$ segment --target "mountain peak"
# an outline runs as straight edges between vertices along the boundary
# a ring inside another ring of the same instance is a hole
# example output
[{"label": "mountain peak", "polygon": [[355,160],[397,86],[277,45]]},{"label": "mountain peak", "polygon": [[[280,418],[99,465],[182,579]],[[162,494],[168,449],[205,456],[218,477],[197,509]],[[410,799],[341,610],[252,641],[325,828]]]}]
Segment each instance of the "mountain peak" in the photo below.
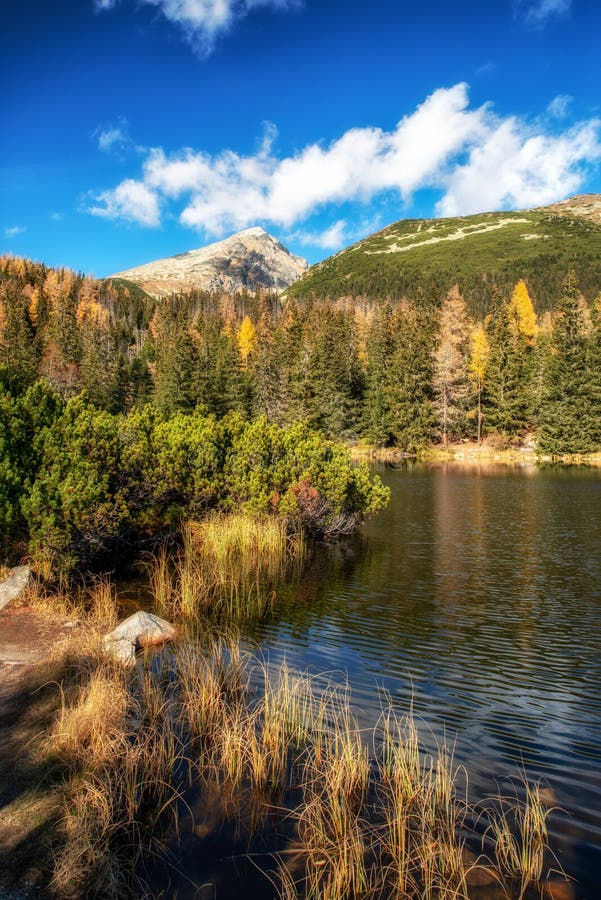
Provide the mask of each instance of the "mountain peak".
[{"label": "mountain peak", "polygon": [[232,236],[233,238],[245,236],[252,237],[267,237],[276,240],[265,229],[260,226],[253,226],[243,230]]},{"label": "mountain peak", "polygon": [[597,223],[601,223],[601,194],[580,194],[541,208],[541,210],[554,214],[569,216],[588,219]]},{"label": "mountain peak", "polygon": [[126,279],[135,283],[154,296],[165,296],[194,289],[232,293],[244,291],[254,292],[261,289],[283,291],[301,276],[308,267],[306,260],[292,254],[275,238],[259,226],[253,226],[224,239],[206,246],[119,272],[109,277]]}]

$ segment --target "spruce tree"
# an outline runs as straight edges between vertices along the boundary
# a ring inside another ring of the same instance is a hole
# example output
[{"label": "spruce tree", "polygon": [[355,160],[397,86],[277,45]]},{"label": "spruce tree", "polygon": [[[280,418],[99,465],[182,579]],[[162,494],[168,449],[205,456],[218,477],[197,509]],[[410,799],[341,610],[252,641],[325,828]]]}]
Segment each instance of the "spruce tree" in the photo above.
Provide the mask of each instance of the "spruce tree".
[{"label": "spruce tree", "polygon": [[599,446],[599,407],[591,371],[594,354],[594,340],[587,331],[587,317],[584,302],[580,295],[575,273],[571,270],[564,283],[563,296],[556,306],[553,321],[553,337],[551,351],[547,361],[544,393],[541,411],[541,426],[539,432],[539,446],[542,451],[553,454],[595,451]]},{"label": "spruce tree", "polygon": [[0,365],[6,366],[6,374],[10,382],[11,389],[15,394],[23,391],[35,380],[38,361],[33,338],[33,331],[29,317],[26,300],[16,292],[16,286],[9,283],[0,286]]},{"label": "spruce tree", "polygon": [[392,320],[395,347],[387,372],[387,384],[386,388],[389,405],[389,418],[394,444],[406,451],[413,452],[423,448],[429,444],[434,434],[435,422],[431,390],[432,366],[431,348],[433,329],[429,312],[417,309],[414,304],[404,303],[399,306]]},{"label": "spruce tree", "polygon": [[307,402],[309,422],[330,437],[356,439],[363,388],[362,372],[358,352],[358,342],[352,314],[333,309],[330,305],[322,305],[313,310],[311,335],[307,335],[309,354],[307,369]]},{"label": "spruce tree", "polygon": [[368,441],[378,446],[388,446],[394,444],[394,431],[392,421],[390,387],[391,379],[389,373],[395,348],[392,323],[392,310],[388,302],[375,310],[367,341],[367,362],[365,394],[363,417],[363,431]]},{"label": "spruce tree", "polygon": [[529,427],[535,406],[535,381],[537,361],[536,343],[539,330],[533,305],[524,282],[520,280],[515,287],[509,302],[505,303],[497,296],[489,320],[488,334],[490,350],[486,381],[482,398],[484,428],[487,433],[495,432],[509,439],[522,434]]},{"label": "spruce tree", "polygon": [[286,349],[285,336],[281,328],[275,328],[272,316],[268,308],[263,305],[256,328],[256,343],[251,363],[252,368],[253,414],[257,416],[264,415],[268,421],[281,424],[285,421],[289,400],[289,377],[290,373],[286,364]]},{"label": "spruce tree", "polygon": [[154,318],[154,365],[155,369],[154,388],[154,401],[161,412],[170,415],[179,410],[190,410],[196,405],[197,399],[196,382],[195,378],[198,362],[196,349],[189,330],[189,320],[182,306],[173,301],[167,301]]}]

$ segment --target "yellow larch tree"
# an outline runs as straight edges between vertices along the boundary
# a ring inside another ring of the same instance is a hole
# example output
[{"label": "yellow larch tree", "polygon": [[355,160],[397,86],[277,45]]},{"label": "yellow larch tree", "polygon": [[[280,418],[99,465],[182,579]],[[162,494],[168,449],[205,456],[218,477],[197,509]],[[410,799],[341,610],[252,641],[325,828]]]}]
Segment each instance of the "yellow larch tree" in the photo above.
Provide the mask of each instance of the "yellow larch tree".
[{"label": "yellow larch tree", "polygon": [[40,291],[39,287],[28,284],[23,288],[22,293],[29,315],[30,320],[33,326],[37,327],[40,307]]},{"label": "yellow larch tree", "polygon": [[99,302],[98,287],[96,283],[92,280],[87,278],[83,282],[80,288],[79,295],[79,300],[76,312],[76,319],[78,324],[81,328],[87,325],[100,329],[105,329],[108,327],[110,318],[108,308]]},{"label": "yellow larch tree", "polygon": [[483,324],[479,324],[472,331],[470,337],[470,355],[468,371],[468,375],[477,399],[477,440],[480,445],[482,436],[482,395],[490,354],[490,344]]},{"label": "yellow larch tree", "polygon": [[248,358],[254,349],[256,341],[256,330],[250,318],[247,315],[242,322],[237,337],[239,351],[244,365],[247,365]]},{"label": "yellow larch tree", "polygon": [[532,344],[538,333],[537,316],[527,287],[523,279],[515,285],[509,305],[509,311],[518,333],[524,336],[530,345]]}]

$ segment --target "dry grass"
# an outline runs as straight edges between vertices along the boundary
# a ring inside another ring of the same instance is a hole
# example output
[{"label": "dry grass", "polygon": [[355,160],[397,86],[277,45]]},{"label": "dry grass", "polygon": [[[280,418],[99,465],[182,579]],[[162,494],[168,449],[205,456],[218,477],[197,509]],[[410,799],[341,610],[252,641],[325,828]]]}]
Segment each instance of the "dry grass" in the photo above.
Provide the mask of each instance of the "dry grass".
[{"label": "dry grass", "polygon": [[[205,647],[191,641],[168,651],[168,667],[154,671],[148,667],[126,674],[107,664],[83,665],[78,684],[66,697],[49,740],[71,774],[63,818],[64,844],[56,860],[52,886],[62,896],[120,896],[137,889],[141,863],[161,850],[163,837],[177,829],[185,794],[191,782],[207,799],[213,824],[232,817],[250,834],[278,810],[293,832],[292,854],[281,857],[281,895],[336,900],[352,897],[468,898],[474,872],[486,873],[508,897],[521,897],[544,880],[547,855],[546,815],[538,788],[529,786],[523,800],[489,802],[484,812],[471,806],[457,791],[458,778],[451,754],[444,747],[433,757],[423,753],[414,721],[386,709],[373,736],[360,733],[346,692],[335,687],[319,691],[310,677],[293,675],[284,665],[274,672],[228,635]],[[472,854],[479,840],[488,856]],[[480,838],[470,823],[481,820]]]},{"label": "dry grass", "polygon": [[67,764],[85,763],[91,758],[97,763],[104,763],[114,750],[113,746],[123,732],[125,725],[125,717],[128,701],[126,686],[123,679],[119,678],[118,673],[108,668],[94,671],[87,684],[82,688],[75,704],[70,705],[63,694],[61,711],[54,728],[48,738],[49,749],[54,750]]},{"label": "dry grass", "polygon": [[34,582],[24,597],[25,602],[33,607],[37,612],[59,618],[82,621],[88,629],[111,629],[116,624],[118,615],[118,602],[114,583],[107,576],[98,576],[90,581],[85,587],[78,589],[51,591],[44,588],[41,582]]},{"label": "dry grass", "polygon": [[257,615],[269,608],[278,585],[293,564],[298,564],[304,556],[304,542],[301,534],[290,535],[284,522],[273,517],[244,514],[215,514],[200,522],[188,522],[182,528],[183,544],[181,553],[172,561],[163,550],[152,563],[151,580],[158,608],[164,613],[190,619],[202,612],[227,612]]},{"label": "dry grass", "polygon": [[[44,742],[44,754],[58,760],[67,776],[60,845],[55,861],[51,887],[60,897],[120,897],[144,891],[139,879],[146,861],[163,850],[165,838],[177,836],[180,817],[191,787],[213,828],[229,818],[248,836],[277,818],[290,837],[290,852],[282,855],[279,870],[282,897],[340,900],[354,897],[467,899],[476,875],[487,877],[508,897],[524,897],[540,888],[548,872],[547,814],[539,789],[527,784],[522,799],[490,801],[474,807],[458,789],[461,779],[450,751],[443,745],[434,756],[425,754],[412,716],[401,717],[388,704],[374,733],[361,734],[345,686],[324,686],[311,677],[292,673],[284,664],[274,671],[228,633],[208,642],[198,637],[168,648],[160,660],[125,671],[102,657],[99,630],[113,624],[116,602],[113,586],[101,579],[64,608],[85,617],[88,624],[61,650],[65,663],[60,708]],[[254,584],[272,584],[303,550],[275,522],[238,516],[187,526],[183,555],[174,563],[162,552],[155,561],[151,575],[157,606],[189,617],[200,609],[247,603]]]},{"label": "dry grass", "polygon": [[179,784],[186,766],[178,725],[164,682],[149,670],[132,674],[102,660],[95,669],[88,659],[77,675],[80,690],[70,687],[70,702],[65,700],[55,726],[48,739],[49,748],[58,756],[69,775],[62,820],[63,837],[61,851],[56,855],[51,888],[61,897],[99,896],[110,897],[131,896],[132,886],[137,883],[136,869],[139,861],[159,851],[163,829],[176,827],[179,807]]}]

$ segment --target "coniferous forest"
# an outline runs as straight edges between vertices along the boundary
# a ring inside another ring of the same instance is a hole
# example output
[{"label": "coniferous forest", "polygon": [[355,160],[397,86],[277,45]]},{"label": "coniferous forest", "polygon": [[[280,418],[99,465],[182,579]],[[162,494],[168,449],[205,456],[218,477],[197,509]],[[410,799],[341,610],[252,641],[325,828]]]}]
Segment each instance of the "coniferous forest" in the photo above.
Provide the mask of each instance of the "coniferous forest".
[{"label": "coniferous forest", "polygon": [[532,443],[544,454],[587,453],[601,449],[601,296],[588,304],[569,270],[552,310],[539,314],[526,282],[518,281],[508,295],[497,290],[484,319],[472,316],[458,285],[439,297],[327,300],[191,293],[157,301],[130,283],[95,280],[11,256],[0,262],[0,469],[0,535],[7,551],[18,536],[30,549],[74,565],[112,547],[116,538],[205,509],[243,504],[298,516],[320,534],[346,531],[385,501],[385,493],[363,468],[352,467],[347,452],[333,441],[399,448],[408,452],[464,440],[486,441],[499,448]]}]

